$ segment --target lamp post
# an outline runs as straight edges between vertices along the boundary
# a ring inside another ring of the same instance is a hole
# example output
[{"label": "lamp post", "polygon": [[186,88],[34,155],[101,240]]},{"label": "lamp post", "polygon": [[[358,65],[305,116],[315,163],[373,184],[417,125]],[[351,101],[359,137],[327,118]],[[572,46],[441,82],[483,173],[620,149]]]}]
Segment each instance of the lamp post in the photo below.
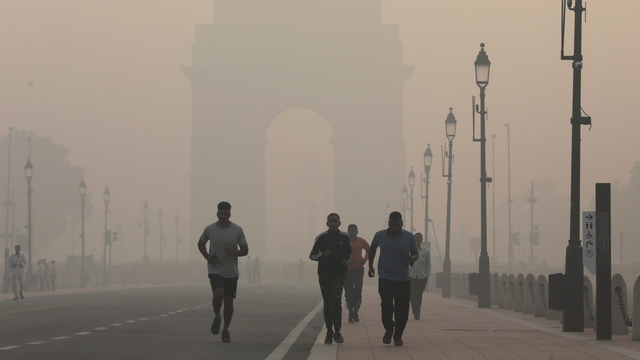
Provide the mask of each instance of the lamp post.
[{"label": "lamp post", "polygon": [[107,277],[107,267],[106,263],[107,259],[106,251],[108,232],[107,222],[108,210],[108,206],[110,199],[110,193],[107,186],[103,194],[103,198],[105,206],[105,218],[104,235],[103,246],[104,252],[103,250],[102,273],[102,286],[106,286],[108,282]]},{"label": "lamp post", "polygon": [[175,251],[176,255],[176,263],[178,263],[178,245],[180,241],[179,232],[179,218],[177,212],[174,219],[174,220],[176,232],[176,247]]},{"label": "lamp post", "polygon": [[562,33],[561,60],[568,60],[572,62],[573,74],[573,86],[572,115],[571,119],[572,131],[571,155],[570,236],[566,250],[565,265],[565,273],[563,281],[563,332],[584,332],[583,285],[584,272],[582,255],[583,251],[580,238],[580,184],[581,130],[580,125],[591,125],[591,117],[582,115],[581,98],[581,71],[583,67],[582,44],[582,13],[586,10],[582,0],[576,0],[573,8],[571,0],[567,4],[569,10],[573,10],[575,15],[574,26],[574,54],[570,56],[564,56],[564,18],[566,9],[562,8]]},{"label": "lamp post", "polygon": [[[448,152],[445,147],[442,160],[443,164],[443,177],[448,177],[447,184],[447,208],[446,235],[445,258],[443,265],[443,274],[444,279],[442,291],[442,298],[451,298],[451,272],[450,249],[450,235],[451,213],[451,199],[452,177],[452,172],[453,154],[452,150],[453,144],[453,139],[455,136],[457,122],[451,108],[445,123],[446,136],[449,140]],[[448,158],[448,170],[446,175],[444,169],[444,157]]]},{"label": "lamp post", "polygon": [[425,171],[425,178],[422,180],[425,184],[425,195],[421,194],[421,198],[425,198],[425,227],[424,240],[426,245],[428,249],[431,249],[429,239],[428,241],[429,231],[429,218],[428,214],[429,204],[429,188],[430,170],[432,163],[433,156],[431,148],[429,143],[428,146],[423,156],[423,159]]},{"label": "lamp post", "polygon": [[27,193],[28,199],[28,222],[27,226],[28,232],[28,251],[27,274],[30,275],[32,274],[32,261],[31,263],[32,255],[32,230],[31,221],[32,223],[31,214],[31,195],[32,191],[31,184],[31,180],[33,176],[33,167],[30,161],[30,156],[24,168],[26,178],[28,182],[28,189]]},{"label": "lamp post", "polygon": [[415,185],[415,174],[413,171],[412,166],[408,175],[408,182],[410,189],[410,193],[409,198],[411,206],[409,210],[410,210],[411,221],[410,224],[411,228],[410,229],[411,233],[415,232],[413,219],[414,221],[414,209],[413,202],[414,198],[413,193],[413,189]]},{"label": "lamp post", "polygon": [[406,219],[406,211],[408,207],[408,190],[406,186],[404,183],[402,191],[403,207],[403,219]]},{"label": "lamp post", "polygon": [[496,228],[495,209],[496,211],[495,202],[495,140],[497,136],[496,134],[492,134],[492,182],[493,183],[492,190],[492,241],[492,255],[493,259],[497,262],[496,251]]},{"label": "lamp post", "polygon": [[143,263],[146,264],[150,261],[149,260],[147,253],[147,237],[149,233],[148,219],[148,215],[149,207],[147,202],[146,199],[143,207],[144,219],[144,252]]},{"label": "lamp post", "polygon": [[526,201],[531,203],[531,228],[529,237],[530,247],[530,255],[529,262],[532,267],[535,262],[534,251],[534,246],[537,245],[537,233],[533,230],[535,230],[534,223],[534,203],[538,200],[534,196],[534,183],[532,180],[531,185],[531,197],[526,199]]},{"label": "lamp post", "polygon": [[511,204],[513,200],[511,198],[511,194],[510,161],[510,129],[509,124],[504,124],[507,129],[508,138],[508,199],[508,228],[509,240],[508,244],[509,258],[508,265],[509,263],[509,272],[511,272],[514,260],[514,237],[512,232],[511,221]]},{"label": "lamp post", "polygon": [[86,185],[82,177],[81,182],[79,186],[79,190],[81,197],[81,242],[82,242],[81,247],[81,262],[80,281],[80,285],[83,289],[86,285],[85,284],[86,275],[85,274],[86,270],[85,265],[85,223],[84,219],[85,211],[85,202],[84,198],[86,194]]},{"label": "lamp post", "polygon": [[491,304],[490,299],[490,262],[487,249],[487,220],[486,197],[486,184],[492,180],[486,176],[486,147],[485,124],[485,117],[486,113],[485,106],[485,89],[489,82],[490,66],[490,62],[484,48],[484,43],[480,43],[481,49],[474,64],[475,68],[476,83],[480,90],[480,107],[476,106],[474,110],[480,114],[480,138],[476,139],[474,134],[474,141],[479,141],[481,145],[480,159],[481,165],[480,173],[481,193],[481,251],[479,259],[478,294],[478,306],[481,308],[490,308]]},{"label": "lamp post", "polygon": [[160,252],[160,264],[162,264],[163,256],[163,244],[164,240],[162,223],[163,217],[163,213],[161,209],[160,209],[158,214],[159,226],[159,238],[160,248],[159,246]]}]

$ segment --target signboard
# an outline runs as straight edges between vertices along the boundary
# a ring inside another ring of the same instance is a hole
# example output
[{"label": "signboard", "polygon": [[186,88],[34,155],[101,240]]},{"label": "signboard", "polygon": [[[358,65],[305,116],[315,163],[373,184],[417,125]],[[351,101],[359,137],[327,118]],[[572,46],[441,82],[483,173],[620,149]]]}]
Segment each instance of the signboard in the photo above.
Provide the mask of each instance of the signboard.
[{"label": "signboard", "polygon": [[583,211],[583,264],[592,274],[596,274],[596,211]]}]

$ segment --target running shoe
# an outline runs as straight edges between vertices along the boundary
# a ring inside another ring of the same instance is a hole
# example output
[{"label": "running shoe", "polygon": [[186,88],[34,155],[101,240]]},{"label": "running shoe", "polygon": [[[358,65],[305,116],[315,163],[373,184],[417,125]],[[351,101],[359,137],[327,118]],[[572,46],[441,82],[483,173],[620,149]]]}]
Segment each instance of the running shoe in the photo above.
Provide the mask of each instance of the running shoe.
[{"label": "running shoe", "polygon": [[220,331],[221,317],[219,316],[215,316],[212,324],[211,329],[212,334],[217,335]]},{"label": "running shoe", "polygon": [[231,342],[230,336],[230,332],[227,330],[223,329],[221,337],[222,341],[222,342],[229,343]]},{"label": "running shoe", "polygon": [[344,343],[344,339],[342,335],[338,332],[334,334],[333,341],[336,343]]},{"label": "running shoe", "polygon": [[393,334],[393,332],[389,331],[385,331],[385,333],[382,340],[384,344],[389,344],[391,343],[391,339]]},{"label": "running shoe", "polygon": [[333,343],[333,331],[327,331],[325,338],[325,339],[324,343],[328,345]]}]

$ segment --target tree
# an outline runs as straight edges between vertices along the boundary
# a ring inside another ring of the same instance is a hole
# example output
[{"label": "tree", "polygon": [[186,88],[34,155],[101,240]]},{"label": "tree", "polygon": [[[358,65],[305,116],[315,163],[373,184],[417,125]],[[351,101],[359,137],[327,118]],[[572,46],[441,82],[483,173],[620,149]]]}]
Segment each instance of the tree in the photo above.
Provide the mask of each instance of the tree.
[{"label": "tree", "polygon": [[[33,167],[32,190],[32,261],[44,255],[55,243],[60,244],[68,226],[78,224],[80,220],[81,200],[79,193],[79,185],[84,173],[83,167],[71,165],[67,158],[69,150],[54,142],[51,138],[37,137],[34,132],[23,130],[12,130],[11,135],[11,145],[9,203],[14,205],[12,215],[12,206],[9,207],[9,233],[13,222],[17,232],[9,247],[19,243],[26,252],[27,246],[25,238],[27,219],[27,181],[25,177],[24,167],[29,157]],[[9,141],[9,134],[0,137],[0,197],[4,206],[6,200]],[[85,195],[85,218],[90,219],[92,211],[91,193]],[[5,232],[6,207],[0,208],[0,232]]]}]

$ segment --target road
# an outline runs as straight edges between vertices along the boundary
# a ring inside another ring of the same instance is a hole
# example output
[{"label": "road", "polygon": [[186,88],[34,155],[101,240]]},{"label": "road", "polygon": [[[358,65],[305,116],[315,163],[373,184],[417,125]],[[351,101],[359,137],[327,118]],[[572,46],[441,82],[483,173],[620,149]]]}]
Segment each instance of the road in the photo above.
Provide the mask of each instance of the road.
[{"label": "road", "polygon": [[320,305],[321,297],[316,284],[241,284],[235,304],[235,312],[230,330],[232,340],[230,344],[221,342],[220,335],[214,336],[210,332],[213,313],[211,307],[211,291],[207,282],[195,285],[129,288],[100,291],[58,294],[50,296],[32,296],[25,292],[26,299],[21,301],[0,300],[0,358],[16,360],[21,359],[187,359],[214,357],[218,359],[253,359],[286,360],[307,359],[323,323]]}]

